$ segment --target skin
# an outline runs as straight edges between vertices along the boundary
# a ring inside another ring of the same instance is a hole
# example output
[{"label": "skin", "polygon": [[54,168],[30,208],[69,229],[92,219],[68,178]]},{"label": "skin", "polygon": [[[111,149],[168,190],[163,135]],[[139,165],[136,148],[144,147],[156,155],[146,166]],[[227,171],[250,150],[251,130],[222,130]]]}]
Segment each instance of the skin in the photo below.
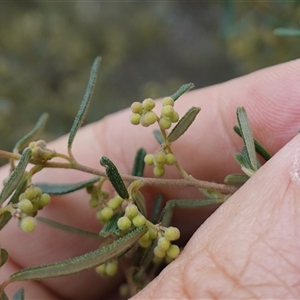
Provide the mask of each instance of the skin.
[{"label": "skin", "polygon": [[[237,106],[245,106],[255,137],[275,156],[267,163],[199,228],[189,240],[180,257],[163,270],[160,275],[132,299],[239,299],[244,298],[268,299],[272,298],[285,299],[300,298],[300,262],[298,258],[300,249],[300,138],[297,134],[300,127],[300,60],[262,70],[228,82],[188,93],[179,100],[175,107],[181,116],[192,105],[201,107],[201,111],[192,127],[173,145],[173,150],[185,170],[196,178],[221,182],[228,173],[242,172],[232,156],[241,150],[242,141],[231,128],[237,123],[235,113]],[[150,129],[132,125],[127,121],[131,112],[127,110],[108,116],[99,122],[82,128],[75,140],[73,151],[78,161],[97,168],[102,155],[108,156],[118,167],[122,173],[130,173],[134,155],[138,147],[144,146],[149,154],[158,149]],[[1,281],[18,269],[72,257],[97,248],[97,242],[58,231],[39,223],[33,234],[22,233],[17,226],[17,221],[13,219],[1,234],[1,244],[10,254],[10,260],[1,270]],[[26,299],[116,299],[113,292],[121,280],[121,276],[113,279],[102,279],[95,275],[93,270],[77,275],[41,281],[16,283],[7,286],[8,297],[20,286],[25,287]],[[63,197],[53,197],[51,205],[42,211],[41,215],[81,228],[98,231],[100,226],[95,220],[94,213],[86,204],[84,192],[79,192]],[[70,182],[83,180],[89,177],[79,172],[56,170],[43,170],[35,181]],[[151,189],[144,188],[144,192],[151,208],[151,196],[161,190],[167,199],[200,197],[197,190],[189,188],[155,188]],[[189,239],[193,227],[190,211],[175,213],[174,225],[180,227],[183,237]],[[66,136],[48,145],[57,151],[66,152]],[[198,211],[195,220],[207,217],[211,209],[204,209],[202,213]],[[179,177],[176,171],[169,167],[166,177]],[[7,176],[7,166],[0,170],[0,182]],[[151,176],[151,168],[147,168],[146,176]]]}]

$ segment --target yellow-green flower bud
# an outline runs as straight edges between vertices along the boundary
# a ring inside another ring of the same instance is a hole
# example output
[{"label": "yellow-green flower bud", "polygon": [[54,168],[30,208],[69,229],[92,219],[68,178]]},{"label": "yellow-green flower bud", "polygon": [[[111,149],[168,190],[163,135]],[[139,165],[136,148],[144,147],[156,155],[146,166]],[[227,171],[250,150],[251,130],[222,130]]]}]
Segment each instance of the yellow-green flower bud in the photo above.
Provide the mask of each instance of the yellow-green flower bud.
[{"label": "yellow-green flower bud", "polygon": [[166,130],[170,128],[172,124],[170,119],[165,117],[161,117],[163,118],[160,118],[159,123],[160,128],[164,130]]},{"label": "yellow-green flower bud", "polygon": [[128,217],[124,216],[122,218],[121,216],[118,220],[117,224],[120,230],[122,230],[122,231],[127,229],[131,227],[132,223],[131,225],[131,221]]},{"label": "yellow-green flower bud", "polygon": [[160,165],[161,165],[165,164],[166,160],[166,154],[162,152],[159,152],[155,154],[154,159],[155,164]]},{"label": "yellow-green flower bud", "polygon": [[125,216],[129,218],[129,219],[133,219],[134,217],[138,215],[139,211],[136,205],[134,204],[130,204],[126,207],[125,212]]},{"label": "yellow-green flower bud", "polygon": [[129,298],[130,293],[130,289],[128,284],[121,284],[119,288],[119,295],[122,297],[127,298],[125,299]]},{"label": "yellow-green flower bud", "polygon": [[107,206],[114,210],[121,206],[121,205],[123,201],[123,199],[118,195],[112,198],[108,201]]},{"label": "yellow-green flower bud", "polygon": [[166,254],[166,251],[165,251],[159,247],[157,245],[154,249],[154,255],[160,258],[164,258]]},{"label": "yellow-green flower bud", "polygon": [[161,113],[163,117],[165,117],[171,119],[174,113],[174,108],[170,105],[165,105],[167,106],[163,106]]},{"label": "yellow-green flower bud", "polygon": [[103,209],[99,210],[96,214],[96,216],[99,221],[106,222],[111,219],[114,213],[112,209],[109,207],[104,207]]},{"label": "yellow-green flower bud", "polygon": [[148,229],[149,234],[149,238],[152,239],[152,240],[157,238],[157,231],[155,229],[151,228]]},{"label": "yellow-green flower bud", "polygon": [[117,260],[113,260],[111,261],[110,261],[106,263],[106,267],[105,272],[106,270],[106,275],[110,276],[114,276],[117,273],[118,269],[118,262]]},{"label": "yellow-green flower bud", "polygon": [[143,248],[147,248],[151,245],[152,241],[153,240],[147,239],[149,240],[141,240],[141,238],[138,242],[141,247]]},{"label": "yellow-green flower bud", "polygon": [[174,245],[171,245],[169,249],[167,251],[167,256],[168,256],[173,259],[177,258],[179,256],[180,252],[180,248],[176,245],[172,244]]},{"label": "yellow-green flower bud", "polygon": [[96,208],[98,206],[99,202],[98,198],[96,197],[91,197],[89,201],[89,206],[92,208]]},{"label": "yellow-green flower bud", "polygon": [[163,106],[165,106],[169,105],[174,106],[174,100],[170,97],[165,97],[163,100]]},{"label": "yellow-green flower bud", "polygon": [[38,204],[40,205],[38,206],[44,207],[50,204],[51,200],[51,198],[49,194],[45,193],[43,193],[39,199]]},{"label": "yellow-green flower bud", "polygon": [[166,164],[169,165],[174,165],[176,162],[176,157],[173,155],[175,154],[169,153],[167,154],[166,155]]},{"label": "yellow-green flower bud", "polygon": [[35,218],[28,216],[20,220],[19,225],[22,230],[27,233],[30,233],[34,231],[37,225],[37,222]]},{"label": "yellow-green flower bud", "polygon": [[141,118],[140,114],[135,113],[131,115],[130,120],[131,124],[136,125],[140,124],[140,120]]},{"label": "yellow-green flower bud", "polygon": [[146,218],[141,214],[139,214],[133,218],[132,221],[133,225],[137,227],[140,227],[144,225],[146,221]]},{"label": "yellow-green flower bud", "polygon": [[22,212],[26,214],[29,213],[31,213],[33,209],[33,205],[31,201],[27,199],[25,199],[21,200],[18,204],[18,207],[21,211]]},{"label": "yellow-green flower bud", "polygon": [[162,177],[163,176],[165,172],[165,168],[163,166],[159,165],[158,165],[154,167],[153,171],[154,175],[158,177]]},{"label": "yellow-green flower bud", "polygon": [[179,120],[179,115],[175,110],[174,112],[170,119],[172,123],[177,123]]},{"label": "yellow-green flower bud", "polygon": [[106,274],[106,264],[104,264],[106,263],[102,264],[96,267],[95,269],[97,273],[103,276],[107,275]]},{"label": "yellow-green flower bud", "polygon": [[143,127],[147,127],[150,125],[146,122],[145,115],[142,115],[140,118],[140,123]]},{"label": "yellow-green flower bud", "polygon": [[173,241],[179,239],[180,235],[180,232],[178,228],[170,226],[171,227],[166,228],[164,233],[164,237],[170,241]]},{"label": "yellow-green flower bud", "polygon": [[155,107],[155,103],[153,99],[152,98],[148,98],[144,100],[143,99],[142,105],[145,110],[150,111]]},{"label": "yellow-green flower bud", "polygon": [[42,190],[39,188],[35,186],[31,186],[27,188],[24,193],[26,198],[30,200],[32,200],[36,198],[39,198],[42,194]]},{"label": "yellow-green flower bud", "polygon": [[157,246],[161,249],[165,251],[167,251],[170,247],[171,244],[169,240],[164,237],[162,237],[158,239],[158,243]]},{"label": "yellow-green flower bud", "polygon": [[136,114],[141,114],[143,110],[143,106],[142,103],[138,102],[133,102],[131,105],[131,111]]},{"label": "yellow-green flower bud", "polygon": [[153,111],[150,111],[146,113],[143,117],[143,121],[145,124],[149,126],[153,124],[157,121],[158,117],[157,116]]},{"label": "yellow-green flower bud", "polygon": [[144,161],[146,165],[153,165],[154,163],[154,155],[152,154],[146,154],[144,158]]}]

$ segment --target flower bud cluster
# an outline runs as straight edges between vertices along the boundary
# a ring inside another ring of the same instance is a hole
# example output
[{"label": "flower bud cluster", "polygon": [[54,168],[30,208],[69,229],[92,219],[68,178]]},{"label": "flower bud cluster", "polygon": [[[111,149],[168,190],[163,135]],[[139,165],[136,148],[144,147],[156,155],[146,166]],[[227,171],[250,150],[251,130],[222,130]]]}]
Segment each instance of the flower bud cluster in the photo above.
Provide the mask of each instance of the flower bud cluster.
[{"label": "flower bud cluster", "polygon": [[176,162],[176,157],[171,153],[165,153],[165,150],[161,150],[155,154],[148,154],[144,157],[144,161],[146,165],[154,165],[154,167],[153,172],[155,176],[160,177],[164,175],[165,171],[165,165],[169,165],[170,166],[175,164]]},{"label": "flower bud cluster", "polygon": [[145,127],[147,127],[153,124],[157,121],[158,121],[158,116],[152,111],[155,106],[155,102],[152,98],[148,98],[144,100],[142,101],[144,102],[133,102],[131,106],[131,110],[133,114],[132,114],[130,118],[130,122],[134,125],[136,125],[140,124]]},{"label": "flower bud cluster", "polygon": [[49,194],[43,193],[41,189],[31,184],[19,197],[19,201],[16,205],[18,212],[18,218],[20,219],[19,224],[20,228],[25,232],[31,232],[35,229],[36,225],[36,221],[34,218],[39,210],[43,209],[46,206],[51,203],[51,198]]},{"label": "flower bud cluster", "polygon": [[166,130],[170,128],[172,124],[173,123],[177,123],[179,120],[179,115],[174,109],[174,101],[171,97],[167,97],[163,99],[163,106],[161,111],[161,115],[159,121],[159,125],[161,129]]},{"label": "flower bud cluster", "polygon": [[38,160],[46,161],[51,159],[55,156],[56,152],[53,150],[47,148],[47,145],[45,141],[43,140],[39,140],[37,141],[32,142],[29,144],[29,148],[31,148],[32,152],[32,158]]},{"label": "flower bud cluster", "polygon": [[102,223],[104,224],[110,220],[118,209],[120,208],[124,200],[118,195],[117,195],[112,198],[105,204],[103,204],[102,203],[101,208],[99,208],[96,214],[96,218]]},{"label": "flower bud cluster", "polygon": [[96,272],[101,275],[104,276],[113,276],[117,273],[118,269],[118,261],[114,259],[114,260],[109,261],[96,267]]},{"label": "flower bud cluster", "polygon": [[118,226],[120,230],[124,231],[132,227],[132,226],[136,227],[140,227],[146,224],[146,219],[144,215],[142,215],[135,204],[130,204],[125,208],[125,212],[124,216],[120,217],[117,223]]}]

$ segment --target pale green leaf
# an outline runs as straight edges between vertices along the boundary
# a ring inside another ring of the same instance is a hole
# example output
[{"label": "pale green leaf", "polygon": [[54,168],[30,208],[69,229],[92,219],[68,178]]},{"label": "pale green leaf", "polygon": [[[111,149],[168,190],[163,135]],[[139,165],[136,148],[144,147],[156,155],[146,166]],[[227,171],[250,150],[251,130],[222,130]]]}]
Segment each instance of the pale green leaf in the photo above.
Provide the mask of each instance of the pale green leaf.
[{"label": "pale green leaf", "polygon": [[198,107],[191,107],[186,113],[179,121],[168,136],[167,139],[170,143],[173,142],[183,135],[193,122],[200,111],[200,108]]},{"label": "pale green leaf", "polygon": [[49,278],[69,275],[93,268],[110,260],[118,257],[132,247],[147,230],[145,226],[136,228],[124,236],[118,239],[112,243],[100,248],[95,251],[84,254],[84,255],[47,265],[43,265],[31,268],[26,268],[19,271],[13,274],[9,278],[9,282],[21,281],[26,280],[37,280],[45,278]]},{"label": "pale green leaf", "polygon": [[144,172],[145,165],[144,158],[146,155],[147,154],[145,149],[143,148],[139,148],[141,149],[138,149],[135,157],[133,169],[131,174],[134,176],[142,177]]},{"label": "pale green leaf", "polygon": [[68,149],[71,149],[75,136],[78,130],[82,124],[88,109],[93,92],[97,77],[97,74],[101,59],[97,57],[94,62],[92,68],[86,92],[82,101],[80,107],[73,123],[72,127],[70,131],[68,142]]},{"label": "pale green leaf", "polygon": [[119,236],[121,232],[117,224],[118,220],[123,214],[117,213],[118,214],[114,214],[112,218],[105,223],[101,230],[99,234],[100,237],[106,237],[111,235],[114,236]]},{"label": "pale green leaf", "polygon": [[27,146],[28,146],[28,144],[39,136],[44,128],[49,118],[49,114],[45,113],[43,113],[38,120],[34,128],[20,140],[18,141],[14,147],[14,152],[18,152],[20,151]]},{"label": "pale green leaf", "polygon": [[7,261],[9,257],[8,252],[3,248],[1,248],[0,251],[0,267],[2,267]]},{"label": "pale green leaf", "polygon": [[156,129],[152,131],[154,132],[153,133],[155,138],[157,142],[161,145],[164,143],[164,140],[160,130]]},{"label": "pale green leaf", "polygon": [[279,28],[281,27],[277,28],[273,31],[274,34],[278,36],[293,37],[300,37],[300,29],[286,28]]},{"label": "pale green leaf", "polygon": [[15,292],[13,296],[13,300],[22,300],[26,299],[24,297],[24,288],[21,288],[19,289]]},{"label": "pale green leaf", "polygon": [[194,86],[194,84],[192,83],[189,83],[182,85],[171,97],[175,102],[178,98],[189,90],[193,88]]},{"label": "pale green leaf", "polygon": [[30,160],[32,152],[30,148],[26,148],[24,151],[18,164],[14,170],[10,175],[5,185],[4,186],[0,195],[0,204],[1,204],[11,195],[18,185],[20,181],[21,181],[27,166]]},{"label": "pale green leaf", "polygon": [[91,179],[89,179],[89,180],[76,183],[68,184],[56,184],[40,183],[36,183],[35,185],[40,188],[42,189],[43,193],[47,193],[51,195],[61,195],[70,193],[81,189],[89,186],[99,181],[101,177],[95,177]]},{"label": "pale green leaf", "polygon": [[224,181],[226,184],[241,185],[245,183],[249,178],[249,176],[244,174],[230,174],[225,177]]}]

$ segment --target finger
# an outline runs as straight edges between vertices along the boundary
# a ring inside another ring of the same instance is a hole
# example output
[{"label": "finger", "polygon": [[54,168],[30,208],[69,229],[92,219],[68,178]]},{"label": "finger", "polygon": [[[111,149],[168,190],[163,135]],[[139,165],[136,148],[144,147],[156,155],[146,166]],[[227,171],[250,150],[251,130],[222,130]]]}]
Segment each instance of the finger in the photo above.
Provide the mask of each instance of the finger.
[{"label": "finger", "polygon": [[298,135],[265,165],[237,192],[199,228],[178,259],[171,264],[153,281],[132,299],[268,299],[295,299],[299,297],[300,289],[298,283],[300,279],[300,263],[298,257],[300,249],[300,151],[299,147],[300,139]]},{"label": "finger", "polygon": [[[200,106],[202,110],[192,127],[179,140],[174,143],[174,151],[184,169],[195,177],[202,179],[220,181],[229,173],[239,171],[239,168],[233,159],[233,154],[239,151],[242,144],[240,139],[233,133],[232,128],[235,123],[235,111],[238,106],[245,106],[250,118],[255,137],[259,140],[264,141],[267,148],[274,153],[288,141],[297,131],[299,127],[299,109],[296,105],[299,98],[299,90],[296,80],[300,74],[299,62],[295,61],[258,72],[217,86],[195,91],[183,96],[176,105],[181,115],[191,106]],[[111,158],[121,172],[130,173],[136,149],[143,145],[150,153],[157,149],[157,144],[152,135],[151,128],[134,127],[128,121],[130,112],[124,111],[107,117],[100,122],[87,126],[80,131],[75,139],[73,152],[78,161],[90,166],[98,167],[100,156],[105,155]],[[28,237],[15,230],[16,223],[12,223],[4,232],[2,238],[5,242],[5,246],[20,266],[30,266],[45,262],[45,256],[49,262],[79,255],[96,247],[95,242],[82,240],[42,226],[32,235],[39,243],[37,252],[32,252]],[[91,230],[99,231],[99,224],[95,221],[94,212],[88,209],[84,192],[80,192],[63,197],[54,197],[51,206],[43,211],[46,216],[54,218],[58,221]],[[88,175],[78,172],[55,170],[46,170],[38,174],[37,181],[64,182],[72,182],[86,179]],[[47,286],[60,292],[67,298],[78,294],[82,286],[77,284],[69,284],[71,290],[66,292],[65,286],[69,279],[61,279],[62,286],[58,287],[55,281],[47,281]],[[187,188],[173,189],[164,189],[166,198],[173,198],[192,197],[199,193]],[[86,278],[84,285],[91,294],[110,287],[107,283],[95,285],[95,281],[100,279],[89,275],[96,279]],[[65,152],[66,146],[66,138],[62,138],[51,145],[55,150]],[[18,243],[24,244],[23,251],[27,255],[19,255]],[[166,175],[172,177],[179,175],[171,168]],[[16,239],[9,238],[13,234]],[[151,175],[149,169],[146,175]]]}]

